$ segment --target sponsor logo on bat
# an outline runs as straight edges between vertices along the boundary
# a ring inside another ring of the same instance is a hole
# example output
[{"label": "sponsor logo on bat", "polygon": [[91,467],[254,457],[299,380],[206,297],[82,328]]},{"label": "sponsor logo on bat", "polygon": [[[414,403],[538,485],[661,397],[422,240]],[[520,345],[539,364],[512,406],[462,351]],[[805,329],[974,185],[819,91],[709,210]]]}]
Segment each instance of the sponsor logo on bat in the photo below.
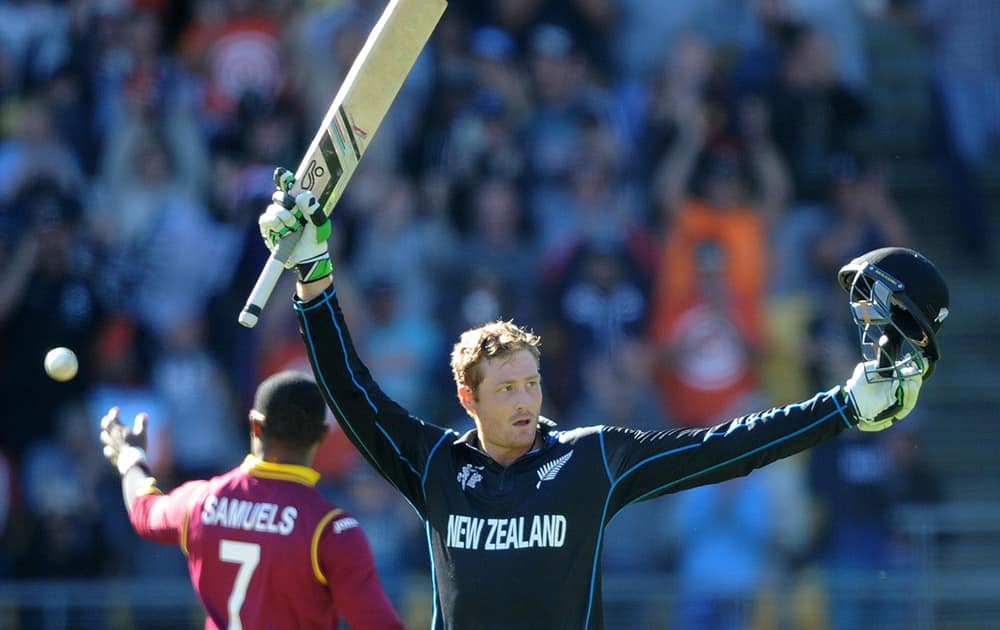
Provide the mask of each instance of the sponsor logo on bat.
[{"label": "sponsor logo on bat", "polygon": [[308,190],[313,190],[318,179],[322,178],[326,174],[326,170],[314,157],[310,162],[302,178],[301,183],[302,188]]},{"label": "sponsor logo on bat", "polygon": [[367,135],[355,125],[348,116],[346,111],[343,106],[339,106],[338,114],[348,132],[348,137],[352,146],[355,158],[360,161],[361,157],[361,152],[357,143],[356,134],[359,130],[363,132],[362,140]]}]

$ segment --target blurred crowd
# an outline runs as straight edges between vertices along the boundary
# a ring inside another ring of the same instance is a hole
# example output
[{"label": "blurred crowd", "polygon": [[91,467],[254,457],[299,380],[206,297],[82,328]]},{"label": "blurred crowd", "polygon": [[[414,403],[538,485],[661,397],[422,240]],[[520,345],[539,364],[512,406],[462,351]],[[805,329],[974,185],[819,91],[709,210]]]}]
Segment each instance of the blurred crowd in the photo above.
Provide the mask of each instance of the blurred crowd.
[{"label": "blurred crowd", "polygon": [[[858,355],[844,296],[834,281],[836,269],[857,254],[887,244],[919,247],[916,231],[893,195],[891,163],[866,141],[880,122],[871,108],[867,37],[874,24],[896,24],[917,32],[934,64],[927,87],[935,105],[936,152],[954,195],[953,219],[959,251],[986,260],[990,242],[975,176],[1000,128],[1000,14],[992,0],[453,0],[334,213],[333,248],[338,290],[361,354],[384,389],[421,418],[463,429],[470,426],[455,398],[446,357],[460,330],[501,316],[529,325],[542,337],[547,414],[564,427],[616,423],[649,429],[712,424],[736,415],[808,396],[846,379]],[[0,4],[0,379],[0,578],[184,575],[180,553],[138,542],[127,525],[115,472],[101,459],[96,422],[111,405],[151,413],[151,460],[162,485],[213,475],[237,464],[248,448],[246,413],[257,381],[280,368],[307,367],[289,301],[292,273],[286,275],[254,331],[241,328],[235,318],[266,256],[255,221],[270,198],[274,166],[295,166],[383,5],[382,0],[9,0]],[[672,571],[683,585],[678,627],[723,627],[750,614],[727,604],[812,568],[861,570],[906,565],[905,547],[893,536],[888,514],[898,502],[940,499],[919,455],[919,419],[884,434],[854,433],[750,477],[631,507],[610,528],[604,562],[608,572]],[[324,491],[360,517],[388,588],[402,602],[406,575],[427,571],[425,544],[415,517],[334,431],[317,458]],[[82,366],[77,379],[57,384],[41,371],[45,350],[61,344],[77,350]]]}]

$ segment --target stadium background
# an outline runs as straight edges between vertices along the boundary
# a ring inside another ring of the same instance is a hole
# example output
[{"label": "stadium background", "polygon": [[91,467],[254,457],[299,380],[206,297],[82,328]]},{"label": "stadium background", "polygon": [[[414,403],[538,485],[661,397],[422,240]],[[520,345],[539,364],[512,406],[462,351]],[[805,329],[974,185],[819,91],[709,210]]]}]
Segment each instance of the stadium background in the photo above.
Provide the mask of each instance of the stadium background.
[{"label": "stadium background", "polygon": [[[942,336],[944,360],[912,417],[888,433],[851,435],[738,481],[633,506],[612,523],[604,558],[608,627],[791,628],[990,628],[1000,620],[1000,466],[993,452],[999,436],[994,235],[1000,198],[1000,6],[991,0],[495,0],[453,1],[334,216],[339,290],[361,351],[384,388],[421,417],[464,428],[446,364],[451,341],[465,325],[502,315],[530,325],[543,335],[547,412],[566,427],[599,422],[654,428],[705,422],[811,394],[846,377],[858,351],[834,270],[853,255],[882,244],[907,244],[936,259],[951,284],[953,309]],[[273,165],[294,165],[383,3],[278,0],[108,0],[0,2],[0,359],[0,628],[200,627],[180,551],[137,541],[126,520],[116,476],[100,457],[96,422],[111,404],[151,412],[155,474],[167,485],[225,470],[239,461],[246,448],[245,412],[257,380],[283,366],[305,365],[290,308],[288,277],[254,331],[239,328],[235,318],[265,256],[254,223],[269,193]],[[321,452],[322,489],[362,520],[389,592],[412,627],[426,627],[429,597],[425,543],[414,515],[335,437]],[[54,384],[41,371],[44,351],[59,344],[79,353],[82,373],[69,384]]]}]

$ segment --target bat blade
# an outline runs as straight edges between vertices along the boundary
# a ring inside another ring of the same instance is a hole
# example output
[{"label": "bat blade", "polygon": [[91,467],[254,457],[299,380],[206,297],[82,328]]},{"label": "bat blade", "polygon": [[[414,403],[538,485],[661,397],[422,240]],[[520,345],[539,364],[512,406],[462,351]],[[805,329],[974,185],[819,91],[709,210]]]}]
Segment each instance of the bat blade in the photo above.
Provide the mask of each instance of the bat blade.
[{"label": "bat blade", "polygon": [[[293,196],[305,190],[313,191],[324,212],[329,215],[339,199],[417,58],[437,24],[447,5],[446,0],[390,0],[349,70],[296,171],[296,180],[289,191]],[[240,324],[249,328],[255,326],[260,314],[280,276],[294,243],[288,241],[268,259],[239,317]]]}]

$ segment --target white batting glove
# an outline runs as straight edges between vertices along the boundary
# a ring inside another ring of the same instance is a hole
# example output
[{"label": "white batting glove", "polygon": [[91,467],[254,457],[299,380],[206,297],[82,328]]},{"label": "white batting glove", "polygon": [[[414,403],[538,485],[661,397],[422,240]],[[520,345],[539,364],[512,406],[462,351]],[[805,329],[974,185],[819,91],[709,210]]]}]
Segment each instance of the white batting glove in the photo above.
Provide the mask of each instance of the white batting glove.
[{"label": "white batting glove", "polygon": [[901,377],[888,380],[869,382],[866,376],[866,367],[872,367],[877,361],[857,364],[852,375],[847,381],[844,388],[858,419],[857,429],[864,431],[880,431],[890,427],[893,423],[906,417],[915,407],[924,375],[911,366],[912,374],[905,374]]},{"label": "white batting glove", "polygon": [[278,188],[272,196],[272,200],[258,220],[261,236],[274,257],[281,260],[286,269],[295,269],[300,282],[314,282],[332,274],[332,264],[329,254],[327,242],[332,230],[331,222],[321,208],[312,191],[301,192],[294,198],[285,191],[294,179],[286,169],[280,168],[275,170],[275,180]]}]

